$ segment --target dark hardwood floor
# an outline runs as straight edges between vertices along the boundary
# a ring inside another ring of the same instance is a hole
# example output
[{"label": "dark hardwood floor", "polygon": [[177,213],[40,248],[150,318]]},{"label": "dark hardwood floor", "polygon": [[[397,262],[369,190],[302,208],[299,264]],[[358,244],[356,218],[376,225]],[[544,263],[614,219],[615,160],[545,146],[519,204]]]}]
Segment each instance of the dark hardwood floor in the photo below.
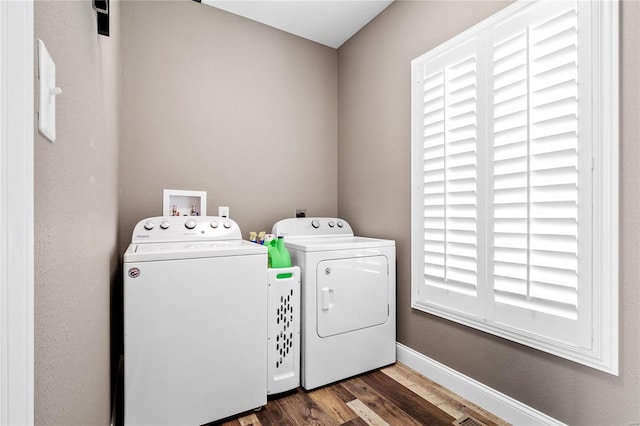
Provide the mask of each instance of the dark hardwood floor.
[{"label": "dark hardwood floor", "polygon": [[370,425],[378,426],[383,425],[451,425],[459,419],[470,416],[474,419],[461,423],[462,425],[477,426],[484,424],[490,426],[503,426],[507,423],[417,373],[401,363],[397,363],[391,366],[310,391],[306,391],[300,388],[293,392],[269,400],[267,405],[261,411],[248,413],[217,423],[224,426],[267,425],[281,426],[316,425],[347,425],[351,426]]}]

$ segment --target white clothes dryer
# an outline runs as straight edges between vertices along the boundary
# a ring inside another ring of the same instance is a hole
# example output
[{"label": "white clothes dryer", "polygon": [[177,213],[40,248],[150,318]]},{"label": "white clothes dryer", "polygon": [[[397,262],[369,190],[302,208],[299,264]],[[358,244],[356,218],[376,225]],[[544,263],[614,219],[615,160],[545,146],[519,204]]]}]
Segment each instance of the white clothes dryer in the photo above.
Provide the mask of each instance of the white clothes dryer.
[{"label": "white clothes dryer", "polygon": [[200,425],[265,405],[267,393],[267,256],[265,247],[241,240],[241,231],[235,222],[225,217],[156,217],[143,220],[135,226],[131,243],[124,256],[124,425]]},{"label": "white clothes dryer", "polygon": [[312,389],[396,362],[396,309],[395,242],[391,240],[368,238],[354,236],[351,226],[346,221],[335,218],[294,218],[281,220],[273,226],[272,233],[283,237],[291,255],[292,263],[302,269],[301,280],[302,313],[301,336],[301,384],[306,389]]}]

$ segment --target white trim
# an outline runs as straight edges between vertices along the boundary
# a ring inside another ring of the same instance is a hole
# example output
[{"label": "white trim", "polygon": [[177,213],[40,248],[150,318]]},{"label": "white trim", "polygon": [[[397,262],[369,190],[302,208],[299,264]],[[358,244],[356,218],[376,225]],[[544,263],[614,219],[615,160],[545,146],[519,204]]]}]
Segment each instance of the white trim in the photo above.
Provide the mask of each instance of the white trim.
[{"label": "white trim", "polygon": [[418,352],[397,342],[397,361],[406,365],[424,376],[461,396],[506,421],[512,424],[529,425],[556,425],[561,426],[565,424],[527,405],[489,387]]},{"label": "white trim", "polygon": [[0,3],[0,173],[0,387],[0,424],[34,424],[34,345],[33,336],[34,324],[33,315],[34,311],[33,226],[33,204],[34,184],[33,180],[34,96],[33,0],[19,1],[2,1]]},{"label": "white trim", "polygon": [[593,206],[593,273],[594,281],[604,284],[594,288],[593,304],[594,326],[594,353],[598,354],[604,370],[614,375],[619,375],[619,272],[618,268],[619,252],[619,79],[619,1],[599,2],[594,3],[593,17],[594,33],[593,38],[594,52],[602,53],[602,57],[593,57],[593,74],[601,77],[594,79],[592,104],[602,106],[593,110],[593,139],[601,143],[594,143]]}]

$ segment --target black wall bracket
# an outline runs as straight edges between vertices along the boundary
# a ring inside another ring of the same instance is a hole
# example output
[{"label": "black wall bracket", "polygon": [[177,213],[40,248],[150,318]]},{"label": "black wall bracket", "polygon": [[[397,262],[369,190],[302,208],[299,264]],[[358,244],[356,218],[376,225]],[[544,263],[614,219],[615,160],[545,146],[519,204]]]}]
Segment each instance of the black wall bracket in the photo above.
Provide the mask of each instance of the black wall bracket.
[{"label": "black wall bracket", "polygon": [[106,36],[109,36],[109,0],[93,0],[93,7],[96,11],[97,19],[97,26],[98,34]]}]

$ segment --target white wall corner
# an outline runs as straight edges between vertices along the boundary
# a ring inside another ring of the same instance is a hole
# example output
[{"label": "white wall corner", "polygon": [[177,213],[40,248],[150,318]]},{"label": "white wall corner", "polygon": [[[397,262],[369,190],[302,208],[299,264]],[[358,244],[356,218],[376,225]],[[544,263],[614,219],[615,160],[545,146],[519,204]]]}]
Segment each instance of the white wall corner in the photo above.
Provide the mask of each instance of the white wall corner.
[{"label": "white wall corner", "polygon": [[560,426],[565,424],[527,405],[489,387],[418,352],[400,343],[397,343],[397,361],[406,365],[431,380],[443,386],[495,415],[512,424]]}]

